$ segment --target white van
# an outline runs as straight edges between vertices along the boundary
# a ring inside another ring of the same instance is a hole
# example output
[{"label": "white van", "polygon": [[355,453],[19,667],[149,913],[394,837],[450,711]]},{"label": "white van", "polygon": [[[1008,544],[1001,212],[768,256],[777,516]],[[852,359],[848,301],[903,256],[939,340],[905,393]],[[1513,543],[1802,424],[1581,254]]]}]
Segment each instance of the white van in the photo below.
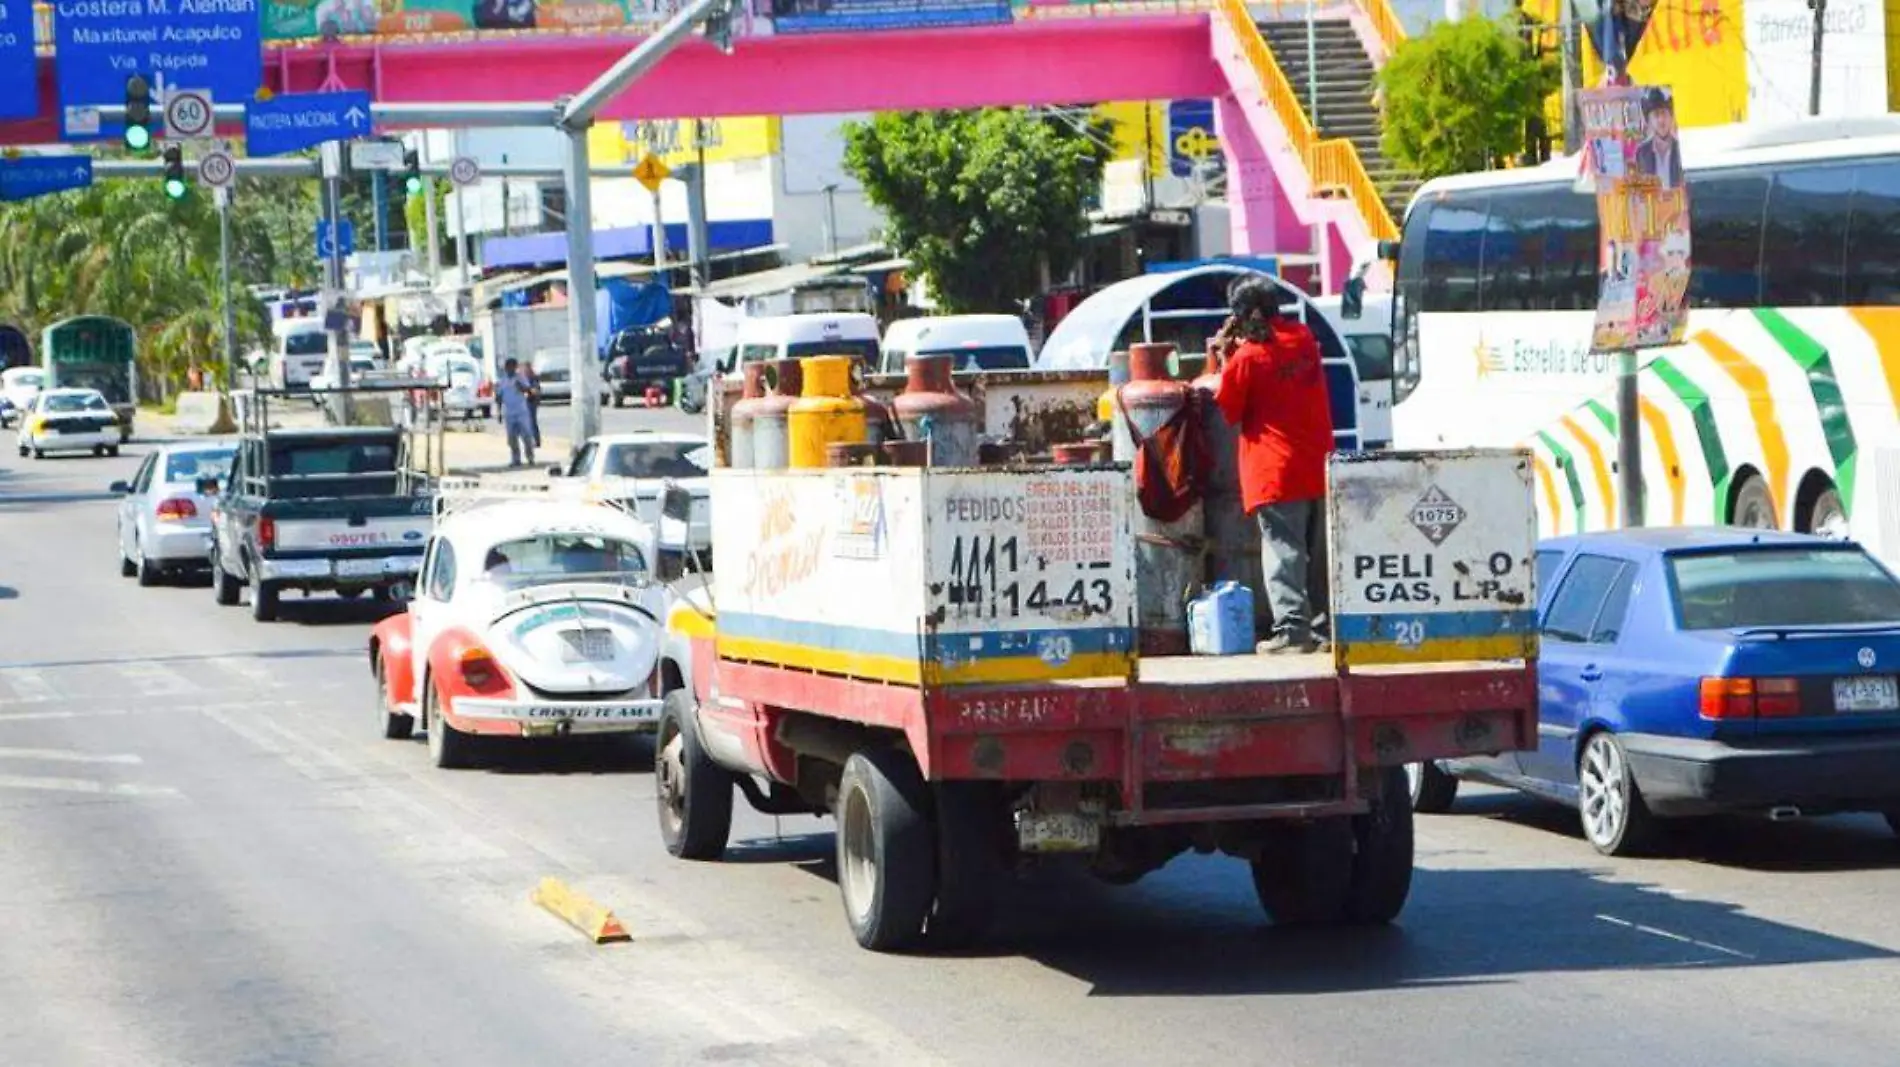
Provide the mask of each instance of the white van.
[{"label": "white van", "polygon": [[303,389],[322,374],[329,356],[331,335],[325,330],[319,318],[282,319],[273,328],[275,342],[271,365],[271,379],[280,389]]},{"label": "white van", "polygon": [[970,314],[911,318],[894,322],[887,328],[883,340],[882,372],[901,373],[911,355],[949,354],[955,356],[954,369],[958,371],[1027,370],[1033,358],[1028,331],[1019,317],[1005,314]]},{"label": "white van", "polygon": [[1361,297],[1357,317],[1347,318],[1342,297],[1338,295],[1312,298],[1313,305],[1341,338],[1350,352],[1357,370],[1359,395],[1358,400],[1361,439],[1366,449],[1388,447],[1392,438],[1392,409],[1394,390],[1394,352],[1391,336],[1392,313],[1391,294],[1366,292]]},{"label": "white van", "polygon": [[821,314],[797,314],[747,319],[740,324],[736,341],[734,366],[719,368],[724,372],[737,373],[744,364],[778,359],[828,355],[856,356],[869,370],[878,366],[880,352],[877,321],[873,315],[860,313],[825,313]]}]

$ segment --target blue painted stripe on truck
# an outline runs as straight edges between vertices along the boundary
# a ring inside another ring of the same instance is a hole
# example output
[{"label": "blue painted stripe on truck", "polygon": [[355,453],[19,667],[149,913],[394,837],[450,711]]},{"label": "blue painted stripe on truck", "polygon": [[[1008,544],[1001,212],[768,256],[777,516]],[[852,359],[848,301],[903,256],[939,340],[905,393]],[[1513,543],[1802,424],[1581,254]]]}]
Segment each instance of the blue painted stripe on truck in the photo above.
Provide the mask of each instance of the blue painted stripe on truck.
[{"label": "blue painted stripe on truck", "polygon": [[952,663],[978,659],[1043,656],[1046,650],[1066,639],[1067,647],[1056,650],[1069,656],[1099,653],[1127,653],[1135,647],[1135,630],[1126,627],[1050,628],[1019,631],[990,631],[933,635],[922,640],[914,633],[722,611],[717,618],[718,635],[814,647],[842,649],[872,655],[914,658],[924,654],[931,661]]},{"label": "blue painted stripe on truck", "polygon": [[1535,627],[1535,612],[1526,610],[1484,610],[1480,611],[1377,614],[1341,614],[1334,620],[1334,637],[1341,642],[1369,642],[1390,643],[1402,639],[1414,642],[1531,633]]}]

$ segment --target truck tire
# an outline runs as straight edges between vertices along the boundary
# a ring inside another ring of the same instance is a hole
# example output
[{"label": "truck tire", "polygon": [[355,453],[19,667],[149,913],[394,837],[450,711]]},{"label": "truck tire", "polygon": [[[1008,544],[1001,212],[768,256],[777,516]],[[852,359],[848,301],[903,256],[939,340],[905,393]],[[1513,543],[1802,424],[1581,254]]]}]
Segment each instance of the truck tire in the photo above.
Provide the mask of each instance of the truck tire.
[{"label": "truck tire", "polygon": [[963,949],[980,940],[989,928],[994,915],[997,884],[1002,876],[1001,831],[1003,823],[1002,801],[993,783],[981,781],[952,781],[932,784],[935,814],[937,874],[936,899],[925,926],[925,940],[933,949]]},{"label": "truck tire", "polygon": [[423,715],[431,761],[437,769],[462,769],[472,765],[474,738],[457,730],[447,723],[440,712],[441,703],[432,680],[425,680],[422,687],[424,703]]},{"label": "truck tire", "polygon": [[242,585],[239,580],[224,570],[219,553],[214,545],[211,555],[212,584],[215,602],[221,606],[234,606],[239,602]]},{"label": "truck tire", "polygon": [[860,947],[881,952],[896,951],[918,942],[936,897],[936,862],[934,837],[928,816],[929,791],[911,756],[888,748],[867,748],[850,755],[841,774],[837,805],[837,870],[847,920]]},{"label": "truck tire", "polygon": [[279,602],[279,590],[274,584],[260,580],[253,584],[252,593],[252,616],[256,622],[273,622],[277,618]]},{"label": "truck tire", "polygon": [[1404,769],[1413,810],[1424,814],[1442,814],[1449,811],[1459,791],[1459,779],[1443,771],[1433,760],[1420,763],[1407,764]]},{"label": "truck tire", "polygon": [[1288,926],[1336,925],[1345,919],[1348,893],[1353,879],[1355,841],[1350,817],[1330,817],[1302,824],[1273,828],[1258,860],[1252,861],[1252,875],[1258,899],[1274,924]]},{"label": "truck tire", "polygon": [[1402,767],[1388,767],[1380,773],[1380,792],[1367,814],[1352,818],[1355,848],[1346,912],[1350,922],[1373,925],[1390,923],[1401,912],[1409,894],[1414,864],[1414,820],[1406,770]]},{"label": "truck tire", "polygon": [[658,824],[668,853],[680,859],[709,861],[721,858],[729,840],[735,784],[731,773],[713,761],[700,742],[691,692],[677,688],[666,695],[656,737],[655,766]]},{"label": "truck tire", "polygon": [[385,678],[385,671],[379,652],[375,675],[377,708],[383,720],[383,737],[389,740],[408,740],[413,737],[415,722],[414,716],[396,711],[388,699]]}]

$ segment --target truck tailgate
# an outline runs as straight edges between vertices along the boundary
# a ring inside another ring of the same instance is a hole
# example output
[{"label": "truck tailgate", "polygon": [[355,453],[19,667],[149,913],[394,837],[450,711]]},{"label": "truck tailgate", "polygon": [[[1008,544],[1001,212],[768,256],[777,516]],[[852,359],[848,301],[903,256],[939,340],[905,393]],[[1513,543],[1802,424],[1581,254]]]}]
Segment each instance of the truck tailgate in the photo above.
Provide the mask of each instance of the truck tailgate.
[{"label": "truck tailgate", "polygon": [[262,511],[276,522],[275,551],[279,553],[331,553],[358,550],[406,550],[420,553],[433,525],[433,509],[428,497],[375,497],[272,501]]}]

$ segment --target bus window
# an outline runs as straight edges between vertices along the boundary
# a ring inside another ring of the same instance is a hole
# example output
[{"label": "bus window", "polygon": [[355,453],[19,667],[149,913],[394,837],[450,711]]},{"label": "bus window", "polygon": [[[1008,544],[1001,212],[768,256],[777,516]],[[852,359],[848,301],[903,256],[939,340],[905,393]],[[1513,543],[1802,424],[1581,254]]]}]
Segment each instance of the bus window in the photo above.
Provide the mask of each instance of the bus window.
[{"label": "bus window", "polygon": [[1859,306],[1900,304],[1900,161],[1868,162],[1856,168],[1851,220],[1847,228],[1845,260],[1854,265],[1845,278],[1845,303]]},{"label": "bus window", "polygon": [[1763,256],[1762,300],[1765,305],[1777,307],[1840,306],[1845,283],[1848,207],[1854,188],[1855,169],[1851,163],[1825,163],[1778,170],[1767,204],[1765,246],[1770,252]]},{"label": "bus window", "polygon": [[1759,306],[1761,295],[1761,258],[1766,196],[1769,184],[1766,169],[1738,168],[1691,177],[1689,192],[1694,267],[1691,284],[1691,302],[1694,307],[1749,308]]},{"label": "bus window", "polygon": [[1489,193],[1480,191],[1474,194],[1452,194],[1437,203],[1429,215],[1424,254],[1427,264],[1424,301],[1427,310],[1453,312],[1480,311],[1482,242],[1487,222]]}]

